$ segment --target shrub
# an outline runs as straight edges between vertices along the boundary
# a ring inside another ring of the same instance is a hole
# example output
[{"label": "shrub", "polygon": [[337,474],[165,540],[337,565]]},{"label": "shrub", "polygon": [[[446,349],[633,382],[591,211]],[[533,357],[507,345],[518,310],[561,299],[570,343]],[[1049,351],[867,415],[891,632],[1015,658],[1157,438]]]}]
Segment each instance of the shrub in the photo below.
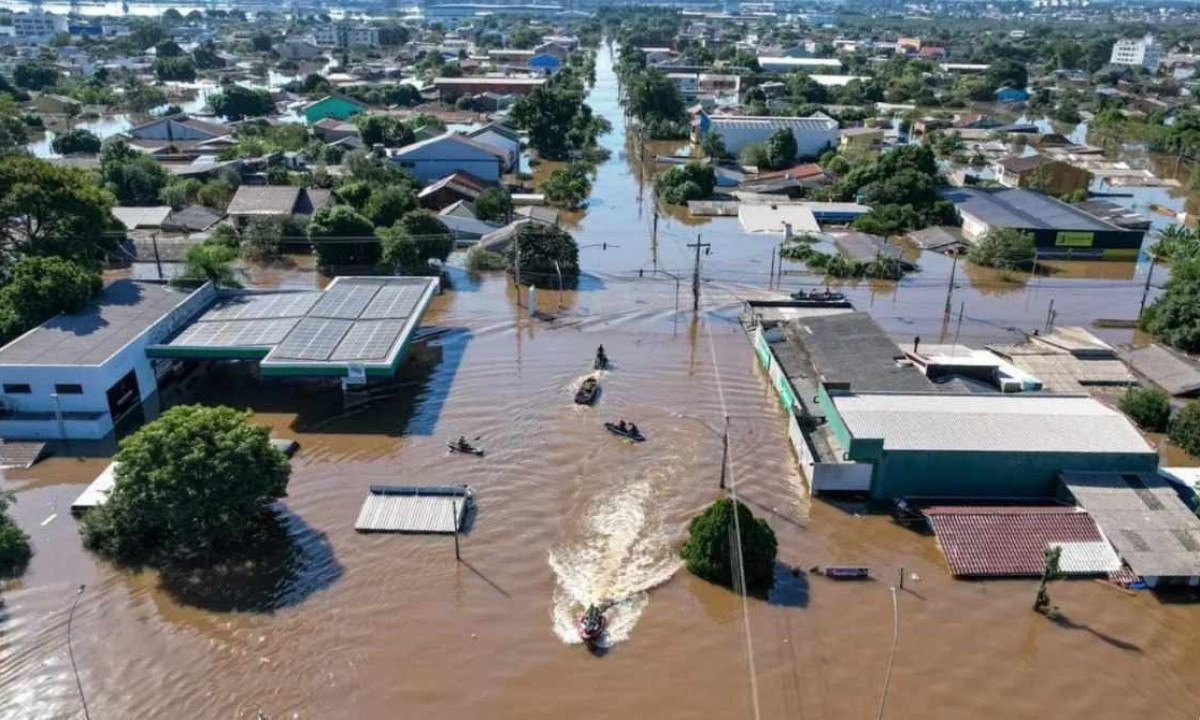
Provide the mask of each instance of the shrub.
[{"label": "shrub", "polygon": [[32,556],[28,535],[21,530],[7,513],[8,506],[12,501],[10,496],[0,493],[0,577],[11,577],[21,574]]},{"label": "shrub", "polygon": [[1035,240],[1031,233],[1011,228],[996,228],[989,231],[969,249],[967,256],[970,261],[980,265],[1007,270],[1023,269],[1031,267],[1036,258]]},{"label": "shrub", "polygon": [[1170,422],[1168,434],[1169,438],[1172,442],[1192,455],[1200,457],[1200,401],[1193,401],[1180,410]]},{"label": "shrub", "polygon": [[489,251],[480,246],[476,245],[467,252],[466,265],[467,270],[475,273],[508,269],[508,265],[504,255]]},{"label": "shrub", "polygon": [[1129,387],[1119,402],[1119,408],[1135,422],[1142,429],[1151,432],[1162,432],[1167,429],[1170,416],[1170,401],[1166,393],[1156,388],[1149,388]]},{"label": "shrub", "polygon": [[[689,524],[689,537],[682,549],[682,556],[689,571],[708,581],[728,586],[733,586],[733,561],[736,556],[732,543],[735,506],[731,499],[725,498],[713,503]],[[755,518],[749,508],[738,501],[736,509],[747,590],[768,590],[773,586],[777,541],[774,533],[765,519]]]},{"label": "shrub", "polygon": [[705,199],[711,195],[716,184],[715,172],[711,166],[695,162],[690,162],[685,165],[672,167],[655,179],[655,188],[659,198],[669,204],[681,205],[693,200]]}]

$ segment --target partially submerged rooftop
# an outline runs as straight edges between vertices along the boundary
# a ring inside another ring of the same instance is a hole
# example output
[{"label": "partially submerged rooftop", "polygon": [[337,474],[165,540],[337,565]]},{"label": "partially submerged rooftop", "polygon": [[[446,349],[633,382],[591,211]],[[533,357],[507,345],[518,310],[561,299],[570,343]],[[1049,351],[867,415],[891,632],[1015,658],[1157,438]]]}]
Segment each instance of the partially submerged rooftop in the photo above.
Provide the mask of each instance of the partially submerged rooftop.
[{"label": "partially submerged rooftop", "polygon": [[1194,361],[1158,344],[1146,346],[1123,351],[1122,356],[1137,373],[1172,396],[1181,397],[1188,397],[1200,394],[1200,366]]},{"label": "partially submerged rooftop", "polygon": [[0,349],[0,365],[99,365],[140,335],[186,300],[190,294],[166,287],[127,280],[118,280],[105,287],[98,298],[80,313],[53,317]]},{"label": "partially submerged rooftop", "polygon": [[247,291],[227,294],[170,341],[146,349],[152,357],[259,359],[263,374],[294,375],[345,375],[358,366],[367,374],[390,375],[395,371],[402,352],[439,285],[437,278],[413,277],[338,277],[323,291]]}]

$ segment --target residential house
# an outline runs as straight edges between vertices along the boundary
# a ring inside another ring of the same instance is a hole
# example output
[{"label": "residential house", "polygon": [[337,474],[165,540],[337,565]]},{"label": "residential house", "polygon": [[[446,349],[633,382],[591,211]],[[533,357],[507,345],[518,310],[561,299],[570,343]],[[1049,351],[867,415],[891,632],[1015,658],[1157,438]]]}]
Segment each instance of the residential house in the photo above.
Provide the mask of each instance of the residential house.
[{"label": "residential house", "polygon": [[129,144],[151,154],[189,154],[194,155],[219,153],[221,149],[234,142],[231,128],[224,124],[196,118],[186,114],[177,114],[156,119],[130,129],[124,134]]},{"label": "residential house", "polygon": [[487,189],[492,185],[468,172],[456,171],[422,188],[418,195],[417,200],[421,207],[437,211],[459,202],[473,202]]},{"label": "residential house", "polygon": [[675,58],[677,54],[671,48],[661,47],[644,47],[640,48],[644,55],[648,66],[655,66],[663,64]]},{"label": "residential house", "polygon": [[527,64],[528,68],[533,72],[539,75],[548,76],[552,76],[562,69],[562,63],[556,56],[544,53],[540,53],[533,56]]},{"label": "residential house", "polygon": [[347,138],[360,136],[360,130],[354,123],[341,120],[331,117],[326,117],[313,123],[311,128],[314,137],[326,143],[334,143]]},{"label": "residential house", "polygon": [[411,172],[420,182],[425,183],[440,179],[454,172],[466,172],[490,184],[499,183],[507,153],[503,150],[468,137],[450,132],[432,138],[416,142],[391,152],[391,158],[398,166]]},{"label": "residential house", "polygon": [[844,128],[839,132],[839,150],[844,151],[852,148],[856,149],[877,150],[882,148],[884,137],[884,129],[868,127]]},{"label": "residential house", "polygon": [[1055,159],[1042,155],[1032,155],[1024,157],[1006,157],[996,163],[994,170],[998,182],[1005,187],[1036,189],[1060,197],[1087,190],[1092,181],[1092,174],[1085,169],[1059,159]]},{"label": "residential house", "polygon": [[258,186],[242,185],[238,189],[226,210],[229,217],[238,226],[244,226],[250,219],[261,218],[286,220],[309,216],[332,203],[331,193],[327,190],[301,188],[293,186]]},{"label": "residential house", "polygon": [[322,51],[320,47],[314,43],[300,39],[288,39],[279,44],[275,48],[280,56],[281,60],[296,62],[312,60],[320,56]]},{"label": "residential house", "polygon": [[558,59],[563,66],[567,63],[570,53],[570,49],[563,45],[553,42],[543,42],[533,48],[535,55],[545,54],[552,55]]},{"label": "residential house", "polygon": [[518,168],[521,154],[521,140],[518,132],[501,123],[490,123],[465,134],[469,137],[485,144],[505,151],[504,172],[512,172]]},{"label": "residential house", "polygon": [[1021,103],[1025,102],[1030,98],[1027,90],[1008,87],[1003,87],[995,90],[995,97],[997,102],[1002,103]]},{"label": "residential house", "polygon": [[815,157],[838,144],[838,122],[826,116],[814,117],[736,116],[709,115],[701,111],[693,122],[692,141],[698,143],[710,132],[720,133],[728,153],[735,155],[751,143],[765,143],[772,133],[780,129],[787,129],[792,133],[796,141],[798,157]]},{"label": "residential house", "polygon": [[527,77],[438,77],[431,82],[442,102],[452,103],[464,95],[475,95],[487,92],[512,95],[527,95],[547,81],[543,78]]},{"label": "residential house", "polygon": [[367,111],[367,105],[344,95],[329,95],[306,106],[302,110],[307,123],[312,124],[320,120],[328,118],[344,121],[355,115]]},{"label": "residential house", "polygon": [[899,37],[894,44],[894,50],[896,54],[903,55],[916,55],[920,50],[922,46],[922,42],[920,38],[906,37]]},{"label": "residential house", "polygon": [[697,98],[699,77],[697,73],[668,73],[666,77],[675,84],[681,96],[685,102],[691,102]]}]

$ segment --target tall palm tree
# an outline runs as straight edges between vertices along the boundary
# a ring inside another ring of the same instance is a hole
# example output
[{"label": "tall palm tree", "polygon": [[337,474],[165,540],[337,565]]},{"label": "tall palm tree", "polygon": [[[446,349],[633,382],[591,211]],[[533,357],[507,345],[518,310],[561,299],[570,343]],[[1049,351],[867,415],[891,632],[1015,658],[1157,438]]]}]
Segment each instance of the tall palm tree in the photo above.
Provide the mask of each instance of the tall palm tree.
[{"label": "tall palm tree", "polygon": [[1180,257],[1200,255],[1200,234],[1195,230],[1180,224],[1173,224],[1156,231],[1157,242],[1148,249],[1149,256],[1157,262],[1169,262]]}]

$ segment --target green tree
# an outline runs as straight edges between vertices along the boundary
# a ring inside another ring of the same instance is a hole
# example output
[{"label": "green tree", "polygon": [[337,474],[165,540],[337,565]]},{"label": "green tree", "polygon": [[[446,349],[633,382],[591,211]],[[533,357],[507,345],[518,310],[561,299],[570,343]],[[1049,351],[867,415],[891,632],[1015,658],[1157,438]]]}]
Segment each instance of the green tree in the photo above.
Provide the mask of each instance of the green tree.
[{"label": "green tree", "polygon": [[1200,458],[1200,401],[1194,401],[1189,403],[1176,413],[1170,422],[1168,432],[1169,440],[1192,455]]},{"label": "green tree", "polygon": [[1048,589],[1049,582],[1061,578],[1062,574],[1060,565],[1062,546],[1044,547],[1044,569],[1033,606],[1034,610],[1049,617],[1054,617],[1057,613],[1056,608],[1052,607]]},{"label": "green tree", "polygon": [[269,427],[249,424],[249,413],[226,407],[175,406],[122,441],[116,457],[116,481],[106,504],[88,511],[80,523],[85,546],[109,558],[162,566],[211,562],[238,548],[272,513],[273,502],[285,496],[291,467],[281,451],[271,445]]},{"label": "green tree", "polygon": [[431,260],[445,261],[454,248],[453,234],[437,217],[426,211],[417,210],[408,213],[392,226],[377,231],[382,243],[382,263],[394,272],[416,275],[428,273]]},{"label": "green tree", "polygon": [[993,90],[1000,87],[1006,86],[1018,89],[1023,89],[1027,86],[1028,74],[1024,64],[1007,58],[1001,58],[991,63],[985,75]]},{"label": "green tree", "polygon": [[51,141],[51,146],[54,152],[61,155],[67,155],[83,153],[94,154],[99,152],[101,148],[101,139],[90,131],[85,129],[74,129],[63,133],[56,134]]},{"label": "green tree", "polygon": [[1119,400],[1119,408],[1135,422],[1142,429],[1151,432],[1162,432],[1167,429],[1171,410],[1169,396],[1164,392],[1156,388],[1129,387]]},{"label": "green tree", "polygon": [[782,128],[772,133],[767,140],[766,148],[769,165],[772,169],[781,169],[789,167],[794,163],[798,149],[794,134],[788,129]]},{"label": "green tree", "polygon": [[1173,261],[1171,268],[1171,275],[1161,296],[1145,309],[1140,322],[1142,328],[1167,344],[1187,352],[1200,352],[1200,258],[1190,257]]},{"label": "green tree", "polygon": [[777,547],[775,534],[765,519],[755,517],[749,508],[728,498],[723,498],[713,503],[701,514],[692,520],[689,526],[689,536],[682,549],[682,556],[689,571],[708,581],[732,587],[734,583],[733,563],[738,554],[730,541],[735,537],[740,538],[741,554],[747,591],[764,591],[772,588]]},{"label": "green tree", "polygon": [[518,24],[511,35],[509,42],[510,47],[516,49],[532,49],[541,39],[541,35],[538,31],[526,24]]},{"label": "green tree", "polygon": [[380,243],[375,240],[375,226],[370,220],[346,205],[337,205],[319,210],[313,217],[308,227],[308,235],[321,268],[350,265],[363,266],[375,266],[380,260]]},{"label": "green tree", "polygon": [[1013,228],[993,228],[971,246],[967,254],[968,259],[975,264],[1006,270],[1017,270],[1031,267],[1036,259],[1036,249],[1033,234]]},{"label": "green tree", "polygon": [[626,80],[623,102],[627,113],[639,119],[647,128],[651,138],[663,136],[674,137],[680,125],[685,122],[684,102],[677,85],[661,71],[656,69],[647,69]]},{"label": "green tree", "polygon": [[1200,235],[1197,231],[1180,224],[1172,224],[1156,231],[1157,242],[1149,249],[1149,253],[1159,262],[1170,263],[1174,258],[1200,257]]},{"label": "green tree", "polygon": [[196,67],[191,58],[184,56],[177,57],[159,57],[154,64],[154,72],[159,81],[176,81],[189,82],[196,79]]},{"label": "green tree", "polygon": [[173,178],[170,172],[151,156],[134,150],[120,137],[112,137],[103,143],[100,156],[101,174],[106,186],[117,198],[121,205],[147,206],[157,204],[162,188],[171,183]]},{"label": "green tree", "polygon": [[251,44],[254,50],[258,52],[270,52],[273,45],[273,39],[270,33],[261,30],[253,34],[251,40]]},{"label": "green tree", "polygon": [[232,264],[239,254],[236,250],[223,244],[208,242],[190,246],[186,251],[183,271],[176,280],[176,284],[189,285],[210,282],[219,287],[237,288],[241,286],[238,275]]},{"label": "green tree", "polygon": [[22,531],[8,513],[9,506],[13,501],[12,496],[4,493],[0,493],[0,578],[14,577],[20,575],[24,570],[32,556],[28,535]]},{"label": "green tree", "polygon": [[398,119],[387,115],[364,113],[356,116],[355,121],[359,128],[361,139],[366,146],[371,147],[378,144],[391,148],[403,147],[414,142],[416,138],[412,130]]},{"label": "green tree", "polygon": [[209,104],[217,115],[222,116],[232,121],[238,121],[250,117],[266,116],[275,113],[275,106],[268,91],[264,90],[257,90],[234,84],[226,86],[222,91],[209,97]]},{"label": "green tree", "polygon": [[417,208],[417,202],[413,186],[402,182],[374,188],[358,210],[371,221],[375,227],[390,227],[403,217]]},{"label": "green tree", "polygon": [[102,286],[98,268],[59,257],[27,257],[16,261],[10,268],[8,282],[0,288],[0,343],[6,343],[57,314],[81,312],[100,291]]},{"label": "green tree", "polygon": [[715,187],[716,180],[714,170],[710,165],[692,161],[685,165],[672,167],[655,178],[655,189],[658,196],[662,201],[668,204],[681,205],[693,200],[705,199],[711,195]]},{"label": "green tree", "polygon": [[241,235],[241,249],[243,257],[253,261],[260,262],[273,259],[278,257],[283,238],[283,225],[279,220],[271,218],[253,218],[248,222]]},{"label": "green tree", "polygon": [[590,169],[586,164],[576,162],[555,170],[543,182],[540,188],[547,202],[554,205],[570,208],[578,208],[583,204],[591,190]]},{"label": "green tree", "polygon": [[92,174],[77,169],[54,166],[47,162],[25,155],[0,156],[0,243],[8,254],[52,255],[97,261],[113,246],[113,239],[105,237],[104,232],[109,226],[113,197],[98,185]]},{"label": "green tree", "polygon": [[156,58],[173,58],[182,57],[184,53],[181,47],[172,39],[165,39],[155,46]]},{"label": "green tree", "polygon": [[530,283],[540,287],[557,287],[559,271],[565,287],[574,287],[579,277],[578,246],[570,234],[558,228],[535,222],[526,222],[517,227],[514,239],[507,249],[507,261],[511,269],[515,265],[519,248],[521,275],[521,283]]},{"label": "green tree", "polygon": [[494,187],[484,190],[475,200],[473,204],[477,218],[484,221],[493,222],[507,222],[513,211],[513,204],[511,196],[508,191],[503,188]]},{"label": "green tree", "polygon": [[225,67],[226,63],[224,59],[218,54],[218,50],[216,46],[211,40],[198,46],[193,50],[192,55],[193,62],[196,68],[202,70],[219,69]]},{"label": "green tree", "polygon": [[705,156],[712,160],[719,160],[727,156],[728,152],[721,134],[715,130],[711,130],[705,133],[701,140],[700,147]]},{"label": "green tree", "polygon": [[204,183],[196,192],[196,200],[204,206],[219,210],[224,210],[231,200],[236,189],[223,179],[215,179]]},{"label": "green tree", "polygon": [[13,81],[19,87],[29,90],[43,90],[54,86],[58,81],[60,76],[57,70],[53,67],[34,62],[22,62],[17,64],[13,71]]}]

